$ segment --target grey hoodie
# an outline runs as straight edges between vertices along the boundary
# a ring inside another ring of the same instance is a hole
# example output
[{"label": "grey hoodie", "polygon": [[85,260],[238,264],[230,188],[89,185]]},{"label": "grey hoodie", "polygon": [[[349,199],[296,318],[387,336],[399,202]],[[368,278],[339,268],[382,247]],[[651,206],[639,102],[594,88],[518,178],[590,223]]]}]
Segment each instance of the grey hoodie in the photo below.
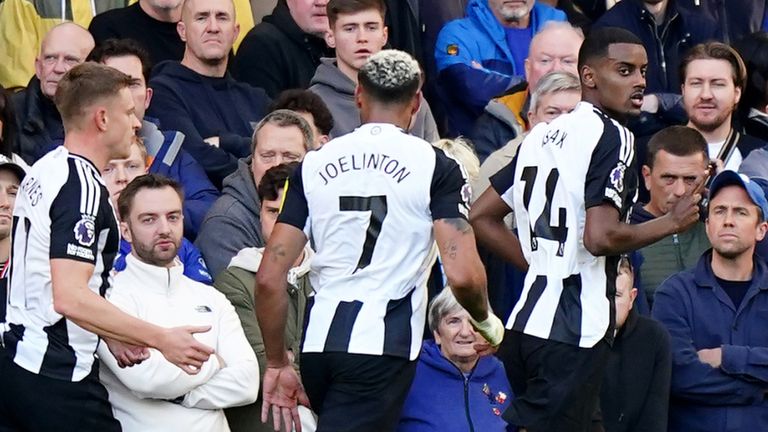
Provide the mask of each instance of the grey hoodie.
[{"label": "grey hoodie", "polygon": [[[320,63],[311,81],[309,90],[319,95],[331,111],[334,121],[334,126],[330,133],[331,139],[351,132],[361,125],[358,108],[355,103],[354,94],[356,84],[345,75],[341,71],[336,65],[336,58],[322,58]],[[422,96],[420,108],[411,126],[410,133],[431,143],[440,139],[431,110],[426,100]]]},{"label": "grey hoodie", "polygon": [[202,253],[211,275],[215,278],[222,271],[226,268],[232,258],[240,251],[246,248],[264,246],[260,222],[260,202],[252,175],[250,164],[250,158],[238,160],[238,169],[223,180],[223,195],[218,198],[206,215],[195,243]]}]

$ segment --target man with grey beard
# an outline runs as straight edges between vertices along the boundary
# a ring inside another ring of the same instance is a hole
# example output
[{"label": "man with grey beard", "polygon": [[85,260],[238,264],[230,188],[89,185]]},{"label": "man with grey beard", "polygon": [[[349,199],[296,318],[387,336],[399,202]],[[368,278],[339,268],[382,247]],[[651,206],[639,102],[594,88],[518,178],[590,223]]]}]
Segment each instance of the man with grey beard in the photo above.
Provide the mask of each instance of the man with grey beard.
[{"label": "man with grey beard", "polygon": [[176,29],[177,23],[181,18],[183,0],[140,0],[132,5],[124,8],[110,10],[94,17],[90,24],[89,29],[97,44],[101,44],[106,39],[115,38],[119,39],[128,38],[138,41],[149,54],[153,65],[165,60],[182,60],[185,46]]},{"label": "man with grey beard", "polygon": [[441,97],[446,106],[453,132],[467,135],[475,121],[491,98],[499,95],[512,86],[524,80],[524,61],[528,56],[529,45],[533,37],[547,21],[566,21],[566,16],[563,12],[542,3],[531,0],[512,1],[508,0],[471,0],[467,6],[466,17],[449,23],[440,31],[435,48],[435,56]]}]

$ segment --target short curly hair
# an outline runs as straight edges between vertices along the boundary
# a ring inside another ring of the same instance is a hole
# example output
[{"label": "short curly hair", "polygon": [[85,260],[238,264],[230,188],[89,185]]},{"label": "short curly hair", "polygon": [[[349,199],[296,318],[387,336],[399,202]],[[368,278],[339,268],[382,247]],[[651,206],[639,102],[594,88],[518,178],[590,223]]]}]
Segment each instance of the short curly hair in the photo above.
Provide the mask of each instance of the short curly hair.
[{"label": "short curly hair", "polygon": [[401,104],[409,102],[416,94],[420,88],[422,75],[418,62],[410,55],[402,51],[389,49],[381,51],[369,57],[365,64],[361,67],[358,73],[358,82],[365,92],[379,102],[386,104]]}]

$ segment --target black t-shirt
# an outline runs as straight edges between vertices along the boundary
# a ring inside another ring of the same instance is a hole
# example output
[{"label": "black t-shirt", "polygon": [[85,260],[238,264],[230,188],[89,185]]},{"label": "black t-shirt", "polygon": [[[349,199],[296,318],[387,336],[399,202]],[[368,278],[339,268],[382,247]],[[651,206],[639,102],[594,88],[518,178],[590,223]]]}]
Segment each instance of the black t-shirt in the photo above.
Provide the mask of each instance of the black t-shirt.
[{"label": "black t-shirt", "polygon": [[752,280],[744,281],[732,281],[726,280],[716,277],[716,279],[719,285],[728,295],[731,299],[736,309],[738,309],[752,283]]},{"label": "black t-shirt", "polygon": [[185,45],[177,33],[177,24],[159,21],[146,14],[141,8],[138,2],[130,6],[105,12],[94,17],[89,27],[97,45],[110,38],[128,38],[133,39],[140,43],[147,51],[153,64],[166,60],[181,60],[184,53]]}]

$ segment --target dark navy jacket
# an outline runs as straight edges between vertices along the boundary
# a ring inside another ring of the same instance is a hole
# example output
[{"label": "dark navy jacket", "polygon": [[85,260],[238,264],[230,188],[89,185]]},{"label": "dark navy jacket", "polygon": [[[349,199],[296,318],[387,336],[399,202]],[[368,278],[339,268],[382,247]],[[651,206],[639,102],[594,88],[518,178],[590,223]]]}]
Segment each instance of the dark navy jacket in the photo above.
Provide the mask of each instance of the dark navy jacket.
[{"label": "dark navy jacket", "polygon": [[766,6],[765,0],[679,0],[680,7],[697,14],[708,14],[717,24],[717,32],[725,42],[731,44],[752,33],[761,30]]},{"label": "dark navy jacket", "polygon": [[502,363],[493,356],[481,357],[467,378],[453,363],[444,357],[434,340],[425,340],[418,361],[415,377],[404,405],[397,432],[487,432],[517,430],[512,426],[508,426],[500,415],[510,404],[513,395]]},{"label": "dark navy jacket", "polygon": [[[270,99],[263,90],[235,80],[228,74],[220,78],[203,76],[175,61],[164,61],[155,66],[149,86],[155,91],[147,114],[159,119],[163,128],[182,132],[185,136],[184,147],[203,167],[214,185],[219,189],[225,177],[236,171],[238,158],[249,156],[254,126],[266,113]],[[220,141],[218,148],[203,141],[211,137],[219,137]]]},{"label": "dark navy jacket", "polygon": [[15,116],[17,128],[18,128],[13,145],[13,151],[23,158],[27,164],[31,165],[53,148],[64,141],[64,132],[62,120],[52,100],[43,95],[38,77],[33,76],[26,89],[11,95],[11,99]]},{"label": "dark navy jacket", "polygon": [[[670,332],[673,363],[669,419],[669,432],[689,432],[706,431],[749,432],[768,430],[768,342],[768,267],[762,259],[755,258],[752,283],[739,308],[735,308],[729,296],[718,284],[711,268],[712,251],[708,251],[702,255],[695,269],[675,274],[665,281],[656,293],[653,314]],[[698,360],[697,350],[722,347],[722,364],[720,368],[714,368]]]},{"label": "dark navy jacket", "polygon": [[674,0],[668,4],[664,23],[658,29],[653,16],[643,5],[642,0],[626,0],[618,3],[609,10],[594,24],[593,28],[613,26],[628,30],[640,38],[646,49],[648,58],[647,81],[647,93],[681,93],[681,85],[679,77],[679,65],[687,50],[696,45],[715,37],[716,24],[706,14],[693,14],[677,6]]},{"label": "dark navy jacket", "polygon": [[[192,243],[183,237],[178,253],[178,257],[184,267],[184,275],[196,281],[209,285],[213,285],[213,280],[199,251]],[[131,253],[132,247],[130,243],[121,238],[119,252],[115,258],[113,268],[115,272],[123,271],[126,267],[126,257]]]},{"label": "dark navy jacket", "polygon": [[[493,14],[488,4],[488,0],[471,0],[468,5],[465,18],[449,22],[439,33],[435,49],[435,56],[441,95],[445,102],[451,122],[458,133],[468,136],[475,121],[490,100],[524,79],[524,71],[515,70],[515,61],[509,48],[505,31]],[[536,1],[530,16],[530,26],[534,35],[538,32],[547,21],[566,21],[566,13]],[[473,61],[478,62],[482,69],[471,66]]]},{"label": "dark navy jacket", "polygon": [[633,308],[617,334],[605,366],[601,391],[601,409],[605,430],[609,432],[663,432],[667,426],[670,378],[672,363],[668,333],[660,323],[648,317],[642,316]]}]

